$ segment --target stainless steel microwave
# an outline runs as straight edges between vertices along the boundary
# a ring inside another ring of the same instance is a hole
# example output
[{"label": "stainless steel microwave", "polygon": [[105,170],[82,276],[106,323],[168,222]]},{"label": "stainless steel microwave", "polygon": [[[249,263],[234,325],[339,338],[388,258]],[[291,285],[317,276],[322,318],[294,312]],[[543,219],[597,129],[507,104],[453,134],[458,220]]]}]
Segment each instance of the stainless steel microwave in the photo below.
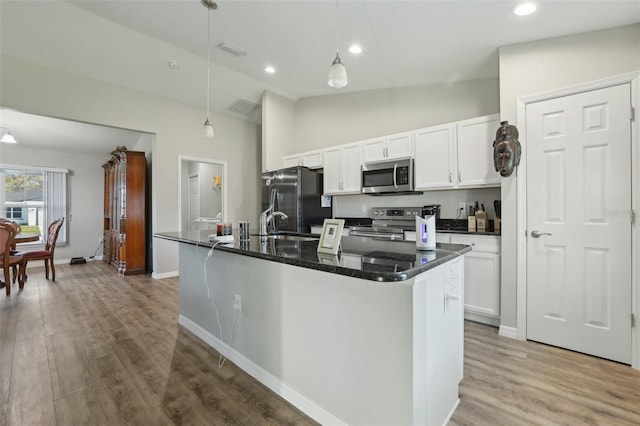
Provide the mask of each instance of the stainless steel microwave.
[{"label": "stainless steel microwave", "polygon": [[413,159],[400,159],[402,160],[379,162],[381,163],[362,164],[362,194],[376,194],[399,193],[410,192],[414,191],[414,174]]}]

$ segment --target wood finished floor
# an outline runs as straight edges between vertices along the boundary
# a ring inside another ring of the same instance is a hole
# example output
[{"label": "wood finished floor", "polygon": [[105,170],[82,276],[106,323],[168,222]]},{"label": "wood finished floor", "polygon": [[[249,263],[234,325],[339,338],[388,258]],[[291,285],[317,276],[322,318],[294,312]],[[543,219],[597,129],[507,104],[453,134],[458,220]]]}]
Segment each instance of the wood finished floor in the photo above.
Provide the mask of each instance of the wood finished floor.
[{"label": "wood finished floor", "polygon": [[[101,261],[82,265],[56,265],[56,283],[44,280],[44,268],[30,268],[29,278],[22,293],[15,289],[10,297],[0,296],[0,425],[138,425],[310,424],[314,422],[228,361],[218,370],[218,353],[177,325],[179,306],[178,279],[153,280],[148,276],[119,277]],[[495,328],[467,322],[465,329],[465,377],[460,386],[461,402],[449,425],[640,425],[640,372],[623,365],[531,342],[521,342],[498,336]]]}]

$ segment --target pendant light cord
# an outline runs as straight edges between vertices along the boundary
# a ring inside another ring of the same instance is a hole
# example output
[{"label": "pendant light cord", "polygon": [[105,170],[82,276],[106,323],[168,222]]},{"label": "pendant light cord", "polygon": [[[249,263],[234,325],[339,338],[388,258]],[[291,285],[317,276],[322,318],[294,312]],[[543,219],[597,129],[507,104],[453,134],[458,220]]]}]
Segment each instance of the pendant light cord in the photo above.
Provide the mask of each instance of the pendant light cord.
[{"label": "pendant light cord", "polygon": [[210,79],[211,81],[210,74],[210,31],[211,9],[212,8],[208,8],[208,26],[207,49],[207,65],[208,63],[207,71],[207,120],[209,119],[210,111],[210,96],[211,86]]},{"label": "pendant light cord", "polygon": [[339,0],[336,0],[336,51],[338,54],[339,50],[339,4]]}]

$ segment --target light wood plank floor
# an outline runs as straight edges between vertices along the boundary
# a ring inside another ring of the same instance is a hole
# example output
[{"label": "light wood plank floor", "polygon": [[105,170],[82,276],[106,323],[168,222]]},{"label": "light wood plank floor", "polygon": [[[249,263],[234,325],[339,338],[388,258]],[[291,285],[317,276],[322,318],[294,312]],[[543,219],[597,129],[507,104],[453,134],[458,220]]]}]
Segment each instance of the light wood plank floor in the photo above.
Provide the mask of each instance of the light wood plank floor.
[{"label": "light wood plank floor", "polygon": [[[29,279],[21,293],[15,288],[9,298],[0,293],[0,425],[89,425],[240,424],[315,424],[310,419],[228,361],[218,370],[218,353],[176,324],[179,311],[178,279],[153,280],[148,276],[119,277],[101,261],[82,265],[56,265],[56,283],[44,280],[44,268],[30,268]],[[460,387],[461,402],[450,425],[503,425],[548,424],[640,425],[640,373],[630,367],[543,345],[499,337],[495,328],[467,322],[465,332],[465,378]]]}]

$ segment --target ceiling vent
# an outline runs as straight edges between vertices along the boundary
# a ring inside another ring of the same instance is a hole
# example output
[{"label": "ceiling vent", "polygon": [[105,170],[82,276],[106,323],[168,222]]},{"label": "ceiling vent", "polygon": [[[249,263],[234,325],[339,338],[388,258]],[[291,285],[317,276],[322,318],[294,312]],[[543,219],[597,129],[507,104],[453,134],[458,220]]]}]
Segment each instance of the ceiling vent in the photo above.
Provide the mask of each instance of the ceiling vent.
[{"label": "ceiling vent", "polygon": [[228,107],[227,110],[228,111],[238,115],[247,116],[247,117],[261,105],[257,103],[246,99],[241,98],[237,98],[237,100]]},{"label": "ceiling vent", "polygon": [[227,52],[235,56],[241,57],[247,54],[247,52],[237,47],[225,42],[221,42],[216,46],[222,50]]}]

